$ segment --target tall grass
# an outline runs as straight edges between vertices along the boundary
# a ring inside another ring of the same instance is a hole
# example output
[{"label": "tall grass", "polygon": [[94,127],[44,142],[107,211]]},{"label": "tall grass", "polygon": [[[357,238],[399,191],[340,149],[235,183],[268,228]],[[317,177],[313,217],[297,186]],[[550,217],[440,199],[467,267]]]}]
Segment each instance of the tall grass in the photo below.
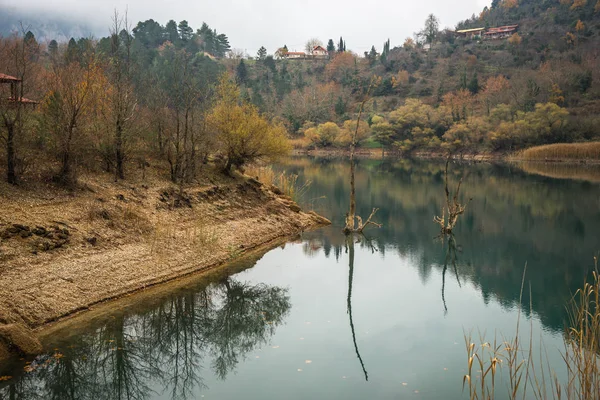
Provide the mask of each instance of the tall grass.
[{"label": "tall grass", "polygon": [[520,159],[536,161],[557,160],[600,160],[600,142],[589,142],[585,143],[553,144],[533,147],[522,151],[516,154],[516,158]]},{"label": "tall grass", "polygon": [[[560,380],[549,363],[545,349],[540,345],[539,354],[533,355],[533,325],[529,332],[528,344],[524,345],[521,340],[520,323],[521,312],[519,308],[515,337],[498,342],[495,336],[493,344],[486,343],[484,335],[479,336],[480,345],[475,344],[471,334],[465,334],[465,341],[467,357],[467,373],[463,379],[463,390],[468,390],[470,400],[493,400],[498,396],[505,399],[508,390],[508,399],[517,399],[534,398],[540,400],[554,399],[583,400],[600,399],[600,278],[596,268],[591,282],[585,282],[582,288],[577,291],[567,306],[569,314],[569,325],[564,336],[564,350],[561,356],[567,369],[566,382]],[[509,379],[498,375],[505,371]],[[523,289],[522,285],[519,306],[521,305]]]},{"label": "tall grass", "polygon": [[299,176],[295,174],[291,174],[284,171],[277,173],[269,166],[253,166],[246,169],[246,174],[255,178],[267,186],[277,186],[282,192],[290,197],[297,202],[301,201],[312,184],[312,181],[305,181],[302,185],[299,181]]}]

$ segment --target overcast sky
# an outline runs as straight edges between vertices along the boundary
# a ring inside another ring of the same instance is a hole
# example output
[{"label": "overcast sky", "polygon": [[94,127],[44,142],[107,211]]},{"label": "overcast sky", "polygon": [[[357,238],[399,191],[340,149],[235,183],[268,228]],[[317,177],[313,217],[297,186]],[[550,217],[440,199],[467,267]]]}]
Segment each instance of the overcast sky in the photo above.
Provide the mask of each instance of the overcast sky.
[{"label": "overcast sky", "polygon": [[402,44],[405,38],[421,28],[428,14],[433,13],[441,20],[441,27],[453,27],[458,21],[463,20],[490,4],[492,0],[362,0],[329,1],[323,0],[211,0],[7,0],[0,0],[0,4],[22,11],[36,10],[43,14],[52,13],[77,19],[79,23],[88,24],[99,34],[107,33],[111,14],[115,8],[122,12],[128,8],[129,18],[135,23],[141,20],[153,19],[164,25],[170,18],[178,21],[186,19],[195,30],[205,21],[218,32],[228,34],[232,47],[245,50],[252,56],[262,44],[271,53],[286,43],[290,51],[303,49],[307,40],[314,37],[326,42],[331,37],[336,43],[342,35],[349,49],[360,54],[374,45],[380,52],[384,41],[390,38],[392,47]]}]

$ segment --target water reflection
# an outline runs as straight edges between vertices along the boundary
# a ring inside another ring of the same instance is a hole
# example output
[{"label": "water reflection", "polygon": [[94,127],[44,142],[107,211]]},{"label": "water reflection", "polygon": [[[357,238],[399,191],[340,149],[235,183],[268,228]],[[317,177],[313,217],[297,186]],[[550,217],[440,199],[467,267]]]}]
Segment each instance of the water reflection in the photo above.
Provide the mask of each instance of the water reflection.
[{"label": "water reflection", "polygon": [[349,274],[348,285],[347,306],[347,310],[349,317],[349,322],[351,330],[353,342],[356,354],[361,366],[366,381],[369,380],[367,371],[363,360],[360,353],[356,338],[356,333],[353,321],[352,310],[352,292],[354,273],[355,247],[355,239],[358,238],[359,243],[366,238],[362,235],[358,235],[350,234],[345,236],[346,238],[346,251],[349,255]]},{"label": "water reflection", "polygon": [[[358,159],[356,170],[358,214],[368,214],[374,206],[381,207],[377,217],[384,227],[373,232],[373,240],[384,257],[389,253],[415,258],[414,266],[418,269],[423,282],[427,282],[432,271],[452,268],[455,275],[479,288],[486,305],[493,297],[508,310],[514,308],[519,300],[520,285],[524,266],[528,264],[528,278],[532,283],[532,302],[534,311],[549,329],[558,332],[563,330],[565,318],[564,305],[593,269],[593,257],[600,248],[595,232],[600,224],[600,186],[586,181],[558,179],[529,174],[512,165],[478,164],[454,164],[450,170],[451,179],[456,182],[464,175],[459,201],[472,200],[454,230],[464,248],[454,266],[451,257],[446,264],[446,251],[430,239],[439,233],[439,228],[431,222],[433,216],[438,215],[444,189],[444,164],[426,161]],[[280,167],[313,183],[304,197],[305,205],[310,206],[310,200],[327,194],[315,206],[315,210],[331,218],[335,226],[343,226],[343,210],[347,210],[347,166],[344,160],[325,158],[293,158]],[[337,256],[344,245],[335,228],[321,231],[310,238],[327,252]],[[525,293],[522,300],[525,309],[529,310],[529,293]]]},{"label": "water reflection", "polygon": [[447,315],[448,309],[446,302],[445,295],[446,274],[448,267],[449,262],[452,266],[459,288],[462,287],[459,276],[457,266],[458,259],[457,252],[457,247],[455,238],[453,234],[447,235],[441,235],[438,239],[443,243],[447,242],[446,253],[443,266],[442,275],[442,287],[441,292],[444,309],[444,315]]},{"label": "water reflection", "polygon": [[53,353],[39,357],[25,368],[30,371],[0,389],[0,399],[111,399],[144,399],[160,394],[173,399],[195,398],[206,387],[202,377],[208,367],[223,381],[250,352],[266,344],[287,315],[291,306],[287,289],[261,284],[251,284],[227,277],[208,286],[191,290],[184,294],[178,294],[162,301],[158,307],[151,307],[132,315],[116,315],[108,322],[70,339],[68,347],[58,349]]}]

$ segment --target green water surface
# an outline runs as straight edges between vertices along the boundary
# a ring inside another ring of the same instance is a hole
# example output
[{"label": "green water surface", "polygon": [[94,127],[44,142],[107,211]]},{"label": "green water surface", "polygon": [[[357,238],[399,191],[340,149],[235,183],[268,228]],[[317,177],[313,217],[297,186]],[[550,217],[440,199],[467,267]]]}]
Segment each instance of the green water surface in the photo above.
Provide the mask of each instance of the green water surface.
[{"label": "green water surface", "polygon": [[[279,171],[297,174],[299,184],[310,181],[310,186],[298,194],[299,202],[333,220],[333,226],[302,234],[302,238],[267,252],[260,260],[238,264],[233,275],[219,274],[126,307],[87,322],[83,327],[65,329],[44,342],[47,353],[32,360],[19,360],[0,367],[0,374],[14,377],[0,384],[1,399],[330,399],[467,399],[461,388],[466,366],[465,335],[471,331],[475,342],[499,340],[514,335],[518,312],[522,308],[523,334],[528,337],[532,328],[534,345],[544,344],[552,368],[564,379],[561,354],[566,316],[565,303],[594,268],[594,257],[600,249],[600,187],[591,171],[560,179],[526,172],[518,166],[479,164],[451,164],[451,188],[463,177],[460,201],[471,200],[452,238],[440,238],[432,217],[439,215],[443,199],[443,164],[434,162],[359,160],[356,174],[358,214],[366,218],[373,208],[379,208],[375,220],[384,227],[369,229],[365,237],[346,238],[341,232],[349,194],[348,160],[293,158],[275,167]],[[526,264],[526,289],[519,303],[521,283]]]}]

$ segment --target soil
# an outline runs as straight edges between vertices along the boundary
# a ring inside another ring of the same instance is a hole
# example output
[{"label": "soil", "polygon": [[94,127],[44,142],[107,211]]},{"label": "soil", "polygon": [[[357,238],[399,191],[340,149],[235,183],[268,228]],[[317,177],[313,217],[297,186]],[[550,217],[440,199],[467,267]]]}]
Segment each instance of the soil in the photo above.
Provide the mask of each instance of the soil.
[{"label": "soil", "polygon": [[[154,285],[221,265],[266,244],[330,222],[313,212],[305,212],[290,198],[277,189],[241,175],[229,177],[205,166],[203,175],[196,184],[180,188],[171,184],[157,173],[152,177],[150,171],[144,173],[144,178],[114,183],[111,175],[92,174],[80,177],[78,189],[67,190],[39,183],[14,187],[0,183],[0,329],[17,326],[38,332],[50,323],[88,309],[95,304],[120,297]],[[0,358],[6,354],[7,335],[0,335]]]}]

